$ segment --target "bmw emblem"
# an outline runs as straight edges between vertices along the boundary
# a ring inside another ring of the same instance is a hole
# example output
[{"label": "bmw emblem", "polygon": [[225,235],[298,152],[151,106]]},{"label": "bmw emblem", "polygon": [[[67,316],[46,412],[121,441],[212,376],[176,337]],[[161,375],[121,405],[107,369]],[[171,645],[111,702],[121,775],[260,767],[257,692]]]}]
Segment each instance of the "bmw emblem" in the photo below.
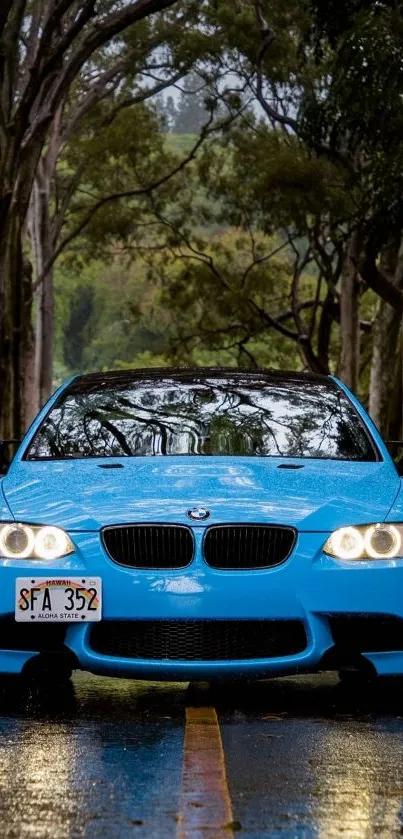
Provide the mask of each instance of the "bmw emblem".
[{"label": "bmw emblem", "polygon": [[210,516],[210,511],[203,507],[197,507],[188,511],[187,514],[189,518],[195,521],[203,521],[207,520]]}]

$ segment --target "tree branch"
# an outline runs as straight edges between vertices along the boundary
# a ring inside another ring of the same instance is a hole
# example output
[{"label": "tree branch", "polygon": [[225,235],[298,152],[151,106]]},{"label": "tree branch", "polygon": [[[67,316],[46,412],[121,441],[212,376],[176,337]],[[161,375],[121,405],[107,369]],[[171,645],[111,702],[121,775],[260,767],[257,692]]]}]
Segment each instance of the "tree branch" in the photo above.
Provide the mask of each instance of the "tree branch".
[{"label": "tree branch", "polygon": [[67,188],[64,192],[63,196],[53,216],[51,227],[52,243],[53,241],[55,248],[65,220],[65,215],[73,196],[79,185],[85,169],[85,162],[82,162],[75,172]]},{"label": "tree branch", "polygon": [[[265,20],[261,0],[255,0],[255,5],[256,19],[260,30],[261,42],[256,64],[256,89],[254,92],[259,102],[269,119],[280,124],[288,127],[297,133],[297,122],[291,118],[280,113],[270,106],[264,94],[264,60],[269,49],[275,39],[275,35]],[[253,90],[252,84],[251,89]]]},{"label": "tree branch", "polygon": [[129,3],[108,17],[102,24],[95,22],[90,30],[70,58],[63,72],[57,82],[45,107],[52,112],[55,103],[62,99],[82,67],[95,51],[133,24],[137,23],[155,13],[166,10],[176,4],[179,0],[138,0],[134,3]]},{"label": "tree branch", "polygon": [[398,312],[403,312],[403,292],[382,274],[379,270],[376,264],[376,257],[370,253],[366,253],[361,263],[359,270],[360,274],[366,285],[370,288],[383,300],[394,308]]},{"label": "tree branch", "polygon": [[207,136],[218,128],[210,128],[214,118],[212,116],[204,127],[196,143],[188,154],[174,169],[151,184],[143,187],[111,194],[100,199],[96,202],[80,223],[60,244],[54,252],[51,258],[47,263],[41,275],[37,279],[33,287],[33,292],[37,289],[49,272],[58,257],[69,244],[83,232],[98,211],[107,204],[118,200],[143,196],[155,191],[183,170],[196,156],[199,149]]},{"label": "tree branch", "polygon": [[2,81],[3,93],[1,105],[2,113],[2,120],[5,124],[9,121],[12,111],[14,86],[19,64],[18,58],[19,40],[19,34],[27,0],[13,0],[13,2],[8,10],[0,46],[0,77]]},{"label": "tree branch", "polygon": [[11,10],[13,4],[13,0],[2,0],[0,8],[0,37],[1,37],[7,24],[9,18],[9,14]]},{"label": "tree branch", "polygon": [[78,104],[70,117],[68,123],[63,131],[60,143],[61,147],[70,139],[77,125],[93,106],[99,102],[107,95],[109,95],[111,88],[108,88],[111,82],[118,82],[125,70],[129,64],[129,59],[123,59],[96,79],[83,98]]},{"label": "tree branch", "polygon": [[288,242],[284,242],[277,247],[268,254],[261,257],[255,258],[253,262],[248,266],[243,275],[241,281],[241,285],[243,288],[249,275],[255,267],[263,264],[271,259],[287,247],[289,243]]},{"label": "tree branch", "polygon": [[[56,19],[60,21],[67,9],[71,6],[72,0],[60,0],[54,15],[50,17],[42,35],[41,42],[34,65],[31,69],[30,78],[16,114],[16,129],[21,143],[24,136],[24,148],[44,131],[51,120],[56,109],[64,99],[71,85],[83,66],[96,50],[112,39],[130,26],[157,12],[165,10],[174,5],[179,0],[140,0],[128,3],[110,15],[102,22],[96,19],[95,0],[83,0],[79,17],[67,31],[62,39],[57,41],[56,49],[51,54],[52,38]],[[86,24],[95,16],[93,24],[73,50],[63,66],[62,61],[79,34],[85,30]],[[37,115],[30,128],[26,132],[35,100],[38,102]],[[56,68],[60,71],[54,74]]]},{"label": "tree branch", "polygon": [[299,335],[286,327],[280,322],[269,314],[253,300],[249,299],[249,304],[252,309],[256,312],[264,323],[268,326],[274,328],[278,331],[285,337],[289,338],[297,342],[299,341]]},{"label": "tree branch", "polygon": [[127,98],[116,105],[116,107],[105,118],[102,124],[104,126],[110,125],[117,114],[123,110],[144,102],[157,95],[168,87],[173,86],[176,82],[178,80],[182,78],[188,73],[188,69],[179,71],[176,75],[157,84],[151,88],[144,88],[142,92]]}]

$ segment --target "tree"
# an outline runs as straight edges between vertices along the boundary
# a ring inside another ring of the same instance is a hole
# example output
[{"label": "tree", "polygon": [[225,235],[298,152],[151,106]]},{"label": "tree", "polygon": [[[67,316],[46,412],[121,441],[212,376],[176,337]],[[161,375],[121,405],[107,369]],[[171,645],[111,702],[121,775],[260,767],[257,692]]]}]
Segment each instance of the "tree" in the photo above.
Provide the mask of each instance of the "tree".
[{"label": "tree", "polygon": [[[90,71],[92,57],[102,47],[118,40],[123,32],[157,13],[169,13],[169,9],[179,4],[174,0],[139,0],[122,4],[117,0],[79,0],[16,0],[5,0],[0,11],[0,378],[1,384],[0,435],[10,437],[20,435],[22,423],[23,361],[26,350],[26,337],[30,331],[30,274],[24,267],[22,236],[39,160],[49,136],[49,129],[83,67],[88,65]],[[171,13],[179,24],[183,12],[180,6]],[[114,48],[110,49],[110,56],[113,63]]]},{"label": "tree", "polygon": [[161,287],[162,308],[171,314],[168,331],[175,359],[192,359],[201,351],[237,359],[242,365],[273,364],[275,359],[283,366],[290,357],[300,358],[298,364],[326,373],[335,366],[331,355],[331,326],[341,317],[336,287],[340,272],[340,243],[335,239],[329,249],[329,224],[326,219],[329,209],[335,207],[337,193],[340,209],[344,203],[343,179],[329,163],[309,158],[304,150],[291,137],[284,141],[281,135],[253,122],[253,115],[249,113],[250,127],[231,128],[229,136],[205,143],[196,163],[186,169],[175,183],[173,194],[163,207],[152,195],[148,199],[152,232],[136,243],[136,251],[148,263],[151,279]]},{"label": "tree", "polygon": [[[110,171],[108,152],[113,158],[115,171],[118,160],[142,143],[141,156],[148,161],[149,177],[142,180],[142,186],[149,181],[151,187],[156,166],[150,159],[151,152],[161,154],[162,142],[158,143],[159,127],[148,111],[142,110],[137,117],[132,117],[133,108],[137,110],[165,88],[178,81],[187,71],[179,61],[174,69],[169,56],[156,61],[154,55],[156,35],[153,26],[138,26],[138,32],[126,44],[123,38],[118,63],[116,54],[111,72],[104,72],[108,57],[103,50],[97,57],[98,81],[95,85],[95,59],[92,63],[90,84],[84,72],[76,80],[71,93],[57,113],[49,130],[49,139],[38,163],[28,215],[28,228],[34,268],[34,285],[38,299],[35,315],[35,348],[29,347],[25,368],[26,377],[25,394],[25,421],[29,421],[53,390],[53,265],[65,230],[72,204],[78,193],[81,200],[91,190],[106,198]],[[116,131],[116,124],[122,121],[121,114],[125,120],[121,130]],[[116,178],[114,186],[110,185],[110,192],[117,192]],[[147,84],[149,72],[153,78],[152,84]],[[101,170],[101,163],[108,171],[104,174]],[[94,170],[97,176],[97,184],[93,179]],[[141,165],[141,173],[145,174],[145,166]],[[81,157],[77,153],[78,148],[83,150]],[[111,216],[111,230],[115,227]],[[27,376],[32,386],[27,387]],[[150,143],[153,134],[156,142]],[[130,178],[133,182],[133,165]],[[143,117],[148,114],[148,122]]]},{"label": "tree", "polygon": [[[402,423],[401,404],[393,396],[401,391],[401,363],[401,323],[403,292],[402,254],[401,250],[403,221],[403,154],[400,140],[403,123],[403,67],[401,58],[403,42],[403,12],[400,4],[389,2],[345,2],[326,4],[319,0],[313,3],[313,40],[318,56],[330,48],[332,52],[331,81],[325,98],[312,97],[306,104],[306,134],[321,142],[326,136],[332,149],[342,151],[351,174],[356,203],[352,226],[356,245],[353,261],[356,280],[353,288],[347,285],[345,299],[355,300],[355,312],[359,304],[359,284],[372,288],[380,298],[374,326],[369,405],[372,416],[383,432],[388,435],[392,426],[398,434]],[[350,305],[350,327],[354,335],[354,311]]]},{"label": "tree", "polygon": [[[281,1],[277,0],[207,0],[203,3],[183,2],[119,31],[102,41],[69,80],[38,141],[36,162],[26,170],[32,209],[41,204],[58,231],[48,259],[36,260],[35,283],[45,296],[45,281],[58,255],[74,243],[74,257],[103,240],[112,250],[120,247],[146,264],[151,286],[160,288],[161,307],[176,358],[215,351],[243,364],[270,360],[270,347],[278,364],[282,357],[277,342],[286,341],[287,354],[313,370],[337,370],[345,381],[369,399],[372,413],[385,430],[398,427],[398,397],[389,411],[391,380],[396,393],[401,393],[401,314],[403,307],[402,237],[403,223],[403,154],[400,138],[403,125],[403,15],[400,4],[381,0]],[[193,129],[204,108],[208,115],[188,155],[189,137],[162,139],[154,129],[141,133],[150,115],[137,103],[139,137],[147,150],[143,160],[127,141],[130,108],[120,108],[126,98],[145,94],[136,87],[136,75],[145,62],[150,83],[158,89],[161,75],[151,67],[167,60],[171,81],[193,69],[191,92],[180,98],[184,126]],[[105,0],[85,22],[73,15],[74,4],[59,0],[61,43],[73,25],[76,31],[53,70],[58,81],[76,49],[80,52],[97,19],[103,31],[108,12],[121,14],[134,4]],[[17,243],[19,273],[17,286],[25,302],[22,311],[16,296],[11,299],[14,319],[27,348],[32,281],[29,264],[21,252],[20,242],[25,213],[17,211],[17,236],[2,241]],[[74,115],[76,102],[83,103],[98,92],[98,98],[78,120],[55,168],[50,192],[41,186],[42,164]],[[8,361],[18,368],[21,343],[9,327]],[[29,220],[37,253],[38,221],[46,216],[36,208]],[[185,152],[175,163],[172,147],[180,142]],[[207,304],[213,295],[220,305],[214,314]],[[130,68],[115,64],[131,54]],[[43,100],[29,117],[34,125]],[[21,97],[14,83],[14,108]],[[22,46],[19,67],[27,60]],[[215,145],[206,142],[214,129]],[[28,128],[25,146],[31,155]],[[141,0],[136,9],[151,5]]]},{"label": "tree", "polygon": [[[206,15],[209,25],[214,26],[220,21],[224,31],[223,51],[227,76],[231,80],[227,96],[220,91],[220,97],[230,108],[235,95],[249,97],[268,126],[288,143],[293,137],[311,159],[328,160],[342,176],[346,198],[342,213],[337,204],[328,215],[322,213],[312,220],[311,230],[321,230],[321,241],[311,242],[313,253],[326,268],[329,296],[341,304],[330,309],[340,321],[340,355],[338,371],[347,384],[357,390],[362,366],[361,341],[372,324],[363,324],[361,313],[367,306],[364,296],[369,290],[381,298],[379,316],[381,322],[383,306],[392,306],[400,319],[403,297],[400,274],[382,271],[383,252],[392,249],[387,261],[389,268],[399,248],[403,223],[403,154],[400,140],[403,124],[403,67],[401,59],[403,40],[403,12],[400,4],[367,0],[326,4],[321,1],[280,3],[267,0],[246,0],[232,4],[209,3]],[[374,339],[374,357],[384,361],[383,383],[392,378],[391,361],[396,355],[399,330],[389,329],[390,348],[383,353],[382,344],[385,330],[376,328]],[[329,266],[328,249],[334,251],[334,262]],[[378,387],[374,368],[372,387]]]},{"label": "tree", "polygon": [[195,71],[186,76],[176,108],[176,113],[172,125],[171,130],[176,133],[183,134],[197,134],[205,123],[208,116],[208,111],[206,107],[206,83]]}]

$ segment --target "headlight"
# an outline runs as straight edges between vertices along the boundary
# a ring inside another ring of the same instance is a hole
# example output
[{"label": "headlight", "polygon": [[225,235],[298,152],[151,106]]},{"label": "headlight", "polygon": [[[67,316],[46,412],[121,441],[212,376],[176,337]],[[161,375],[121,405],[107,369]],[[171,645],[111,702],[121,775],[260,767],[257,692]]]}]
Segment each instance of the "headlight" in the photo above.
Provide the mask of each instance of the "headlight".
[{"label": "headlight", "polygon": [[344,560],[375,559],[389,559],[403,555],[403,524],[374,524],[365,526],[340,528],[329,537],[323,549],[326,554]]},{"label": "headlight", "polygon": [[0,557],[7,558],[23,559],[27,558],[49,560],[57,559],[74,552],[74,546],[67,534],[60,528],[50,526],[36,527],[20,523],[9,523],[0,525]]}]

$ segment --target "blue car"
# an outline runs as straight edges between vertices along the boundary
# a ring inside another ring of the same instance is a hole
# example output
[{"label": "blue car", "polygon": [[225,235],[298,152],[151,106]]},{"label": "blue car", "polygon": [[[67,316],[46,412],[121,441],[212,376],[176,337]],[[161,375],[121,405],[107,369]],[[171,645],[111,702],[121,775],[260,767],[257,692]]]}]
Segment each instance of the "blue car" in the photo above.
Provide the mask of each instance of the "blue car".
[{"label": "blue car", "polygon": [[19,674],[46,667],[61,675],[77,667],[98,674],[146,679],[179,680],[257,678],[330,669],[348,672],[352,668],[376,674],[403,674],[403,483],[383,441],[358,400],[335,378],[311,374],[224,370],[216,368],[119,371],[73,377],[57,391],[32,424],[0,485],[0,674]]}]

